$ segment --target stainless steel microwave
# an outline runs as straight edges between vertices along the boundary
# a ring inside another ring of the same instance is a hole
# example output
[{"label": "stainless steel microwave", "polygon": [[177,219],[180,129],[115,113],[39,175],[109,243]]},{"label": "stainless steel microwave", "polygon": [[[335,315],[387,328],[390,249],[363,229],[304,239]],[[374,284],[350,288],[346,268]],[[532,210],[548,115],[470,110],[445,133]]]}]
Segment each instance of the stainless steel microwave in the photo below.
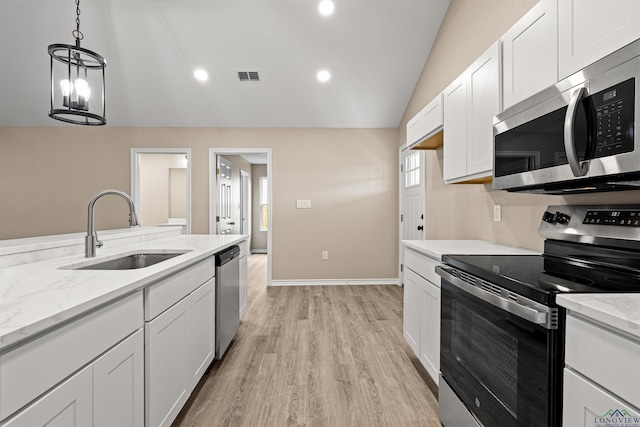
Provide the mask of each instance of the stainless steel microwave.
[{"label": "stainless steel microwave", "polygon": [[640,39],[533,96],[511,107],[494,118],[494,162],[493,189],[554,194],[631,189],[640,189],[640,143],[634,129],[640,118]]}]

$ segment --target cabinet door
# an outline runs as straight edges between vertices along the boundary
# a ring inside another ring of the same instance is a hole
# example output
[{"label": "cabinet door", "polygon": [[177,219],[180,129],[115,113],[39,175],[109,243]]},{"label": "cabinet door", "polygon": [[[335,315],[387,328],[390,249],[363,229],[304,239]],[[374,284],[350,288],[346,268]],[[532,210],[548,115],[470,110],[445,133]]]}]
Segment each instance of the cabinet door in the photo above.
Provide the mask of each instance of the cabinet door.
[{"label": "cabinet door", "polygon": [[443,170],[443,177],[445,181],[465,176],[467,173],[467,166],[466,162],[467,158],[467,100],[466,75],[463,74],[446,88],[443,94],[444,98],[444,115]]},{"label": "cabinet door", "polygon": [[420,112],[407,122],[406,137],[406,141],[407,145],[411,145],[413,143],[418,141],[421,135],[421,112]]},{"label": "cabinet door", "polygon": [[558,37],[557,10],[557,0],[542,0],[537,4],[514,25],[502,38],[503,64],[503,103],[505,109],[556,83],[558,79],[557,61],[558,53],[557,41]]},{"label": "cabinet door", "polygon": [[241,318],[247,307],[247,285],[248,287],[247,278],[247,257],[245,256],[240,258],[239,263],[239,269],[240,267],[239,276],[239,306],[240,316]]},{"label": "cabinet door", "polygon": [[420,308],[421,300],[420,277],[414,272],[407,268],[404,273],[404,294],[403,321],[404,337],[417,356],[419,356],[420,322]]},{"label": "cabinet door", "polygon": [[[601,425],[637,425],[640,418],[640,409],[631,406],[587,380],[565,368],[564,373],[563,412],[563,425],[573,427],[591,427]],[[604,420],[608,417],[613,418],[626,417],[628,414],[632,419],[630,423],[615,422]]]},{"label": "cabinet door", "polygon": [[427,280],[421,278],[421,305],[420,314],[421,318],[420,337],[420,361],[436,384],[439,384],[440,348],[440,316],[441,310],[440,303],[441,297],[440,292],[440,288]]},{"label": "cabinet door", "polygon": [[82,427],[91,426],[93,422],[92,391],[92,367],[88,366],[36,401],[2,426],[5,427]]},{"label": "cabinet door", "polygon": [[439,94],[419,113],[421,118],[420,123],[421,133],[421,137],[425,137],[443,126],[443,117],[442,94]]},{"label": "cabinet door", "polygon": [[170,426],[189,396],[189,376],[187,371],[189,364],[189,321],[188,317],[189,299],[184,298],[152,321],[145,324],[145,423],[147,427]]},{"label": "cabinet door", "polygon": [[141,328],[135,333],[94,362],[93,369],[94,382],[93,387],[94,427],[110,426],[127,427],[143,426],[144,414],[144,332]]},{"label": "cabinet door", "polygon": [[215,280],[211,279],[196,290],[189,297],[189,311],[190,335],[189,339],[190,343],[190,363],[189,367],[190,385],[189,391],[193,390],[204,373],[213,360],[215,353],[215,331],[214,327],[215,323]]},{"label": "cabinet door", "polygon": [[636,0],[558,0],[559,41],[559,78],[561,79],[578,71],[590,64],[639,38],[640,38],[640,1]]},{"label": "cabinet door", "polygon": [[487,51],[472,64],[468,71],[468,79],[467,122],[468,126],[467,137],[467,168],[466,175],[473,175],[485,172],[491,173],[493,166],[493,117],[501,111],[501,100],[500,96],[501,90],[501,66],[500,43],[496,41]]}]

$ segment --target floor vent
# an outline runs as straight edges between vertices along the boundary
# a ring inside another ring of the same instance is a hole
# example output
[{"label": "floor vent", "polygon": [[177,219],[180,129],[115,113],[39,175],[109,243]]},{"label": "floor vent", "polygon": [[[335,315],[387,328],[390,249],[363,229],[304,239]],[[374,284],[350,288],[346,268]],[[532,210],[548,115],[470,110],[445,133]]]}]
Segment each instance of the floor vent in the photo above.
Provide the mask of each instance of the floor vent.
[{"label": "floor vent", "polygon": [[238,77],[241,82],[258,82],[260,81],[260,77],[258,71],[238,71]]}]

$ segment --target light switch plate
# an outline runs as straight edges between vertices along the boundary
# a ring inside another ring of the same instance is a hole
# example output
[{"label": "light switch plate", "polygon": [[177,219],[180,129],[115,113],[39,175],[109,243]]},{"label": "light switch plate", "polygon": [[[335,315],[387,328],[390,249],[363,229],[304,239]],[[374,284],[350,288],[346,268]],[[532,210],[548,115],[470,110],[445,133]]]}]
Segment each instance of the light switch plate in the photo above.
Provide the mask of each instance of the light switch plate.
[{"label": "light switch plate", "polygon": [[499,205],[494,205],[494,222],[501,222],[502,218],[501,205],[497,204]]},{"label": "light switch plate", "polygon": [[296,208],[299,209],[311,209],[311,200],[296,200]]}]

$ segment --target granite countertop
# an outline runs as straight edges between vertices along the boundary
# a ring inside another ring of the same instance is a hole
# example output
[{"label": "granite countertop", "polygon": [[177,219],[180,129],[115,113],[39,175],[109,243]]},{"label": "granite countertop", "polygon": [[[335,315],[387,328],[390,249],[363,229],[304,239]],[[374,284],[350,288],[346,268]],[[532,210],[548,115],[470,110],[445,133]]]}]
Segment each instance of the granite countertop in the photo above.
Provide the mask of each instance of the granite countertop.
[{"label": "granite countertop", "polygon": [[443,255],[473,255],[477,254],[498,255],[540,255],[540,252],[522,248],[498,244],[481,240],[402,240],[403,245],[436,260],[441,261]]},{"label": "granite countertop", "polygon": [[83,255],[76,255],[0,269],[0,351],[118,298],[142,288],[167,275],[182,269],[246,239],[247,235],[181,235],[177,236],[106,249],[98,249],[98,256],[93,261],[106,260],[140,250],[164,250],[189,251],[181,255],[148,267],[139,269],[114,271],[98,270],[72,270],[63,268],[88,261]]},{"label": "granite countertop", "polygon": [[601,294],[561,294],[556,297],[556,302],[570,311],[631,335],[640,340],[640,294],[636,293],[624,294]]}]

